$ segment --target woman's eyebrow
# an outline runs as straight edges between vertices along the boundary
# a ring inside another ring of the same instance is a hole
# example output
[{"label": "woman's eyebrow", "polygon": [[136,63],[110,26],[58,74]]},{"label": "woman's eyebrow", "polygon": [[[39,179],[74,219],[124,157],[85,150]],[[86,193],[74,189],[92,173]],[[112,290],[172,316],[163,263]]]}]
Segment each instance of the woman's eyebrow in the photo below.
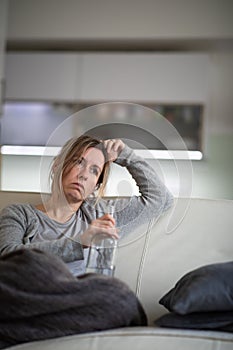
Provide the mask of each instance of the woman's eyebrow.
[{"label": "woman's eyebrow", "polygon": [[[102,171],[102,167],[95,163],[94,162],[91,166],[98,168],[100,172]],[[85,162],[85,165],[88,161],[86,158],[82,156],[83,157],[80,157],[81,160]]]}]

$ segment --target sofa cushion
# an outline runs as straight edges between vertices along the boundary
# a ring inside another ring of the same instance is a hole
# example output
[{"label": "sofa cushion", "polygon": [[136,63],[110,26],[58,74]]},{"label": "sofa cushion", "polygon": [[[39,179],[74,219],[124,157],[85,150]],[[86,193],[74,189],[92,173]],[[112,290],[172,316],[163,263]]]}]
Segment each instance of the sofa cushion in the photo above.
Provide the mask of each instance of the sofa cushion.
[{"label": "sofa cushion", "polygon": [[202,266],[184,275],[169,292],[164,295],[158,302],[170,311],[183,315],[190,313],[197,312],[228,311],[233,310],[233,261],[228,262],[219,263]]},{"label": "sofa cushion", "polygon": [[175,313],[171,313],[164,315],[155,321],[156,326],[173,328],[204,329],[224,331],[233,332],[233,311],[227,311],[229,312],[223,311],[225,312],[203,312],[195,313],[184,315],[180,315]]}]

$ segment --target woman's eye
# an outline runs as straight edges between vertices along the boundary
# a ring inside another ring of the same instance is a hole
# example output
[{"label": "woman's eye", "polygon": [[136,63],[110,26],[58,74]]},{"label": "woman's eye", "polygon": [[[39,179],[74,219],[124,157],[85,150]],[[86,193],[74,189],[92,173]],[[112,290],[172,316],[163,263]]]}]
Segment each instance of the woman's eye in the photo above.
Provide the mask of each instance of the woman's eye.
[{"label": "woman's eye", "polygon": [[91,168],[91,173],[97,176],[98,176],[98,169],[94,167],[95,168]]}]

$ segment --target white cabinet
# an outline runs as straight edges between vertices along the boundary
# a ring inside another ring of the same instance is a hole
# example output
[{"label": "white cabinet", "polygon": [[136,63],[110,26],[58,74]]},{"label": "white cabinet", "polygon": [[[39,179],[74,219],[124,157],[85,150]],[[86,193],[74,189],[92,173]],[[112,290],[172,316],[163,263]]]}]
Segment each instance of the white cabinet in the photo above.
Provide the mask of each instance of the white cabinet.
[{"label": "white cabinet", "polygon": [[176,103],[205,102],[207,94],[208,66],[208,55],[203,54],[177,53],[166,54],[162,53],[131,53],[124,54],[120,53],[98,54],[87,54],[83,56],[83,64],[82,73],[83,79],[82,84],[81,99],[85,101],[118,100],[123,100],[145,102],[157,102]]},{"label": "white cabinet", "polygon": [[56,53],[7,53],[6,68],[6,75],[7,79],[6,84],[6,98],[9,100],[24,100],[63,101],[74,101],[79,96],[81,68],[81,58],[78,54]]},{"label": "white cabinet", "polygon": [[7,55],[6,70],[7,83],[6,88],[6,98],[13,100],[43,100],[86,102],[119,101],[165,103],[205,103],[207,94],[208,68],[208,55],[196,53],[173,53],[169,54],[159,53],[54,53],[11,53]]},{"label": "white cabinet", "polygon": [[1,108],[4,96],[3,97],[4,91],[4,86],[5,82],[4,75],[4,71],[5,51],[5,39],[6,35],[7,17],[7,0],[0,0],[0,115],[2,111],[2,108]]}]

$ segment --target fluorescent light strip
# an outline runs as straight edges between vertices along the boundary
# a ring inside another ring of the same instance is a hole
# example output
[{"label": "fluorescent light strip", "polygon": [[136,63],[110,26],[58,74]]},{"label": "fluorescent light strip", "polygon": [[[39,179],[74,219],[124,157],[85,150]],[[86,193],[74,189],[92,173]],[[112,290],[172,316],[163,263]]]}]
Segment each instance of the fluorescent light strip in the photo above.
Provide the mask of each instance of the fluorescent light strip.
[{"label": "fluorescent light strip", "polygon": [[60,149],[60,147],[53,147],[33,146],[19,146],[7,145],[3,145],[2,147],[1,145],[1,149],[0,153],[4,155],[17,155],[44,156],[53,156],[57,155]]},{"label": "fluorescent light strip", "polygon": [[192,151],[172,150],[135,150],[136,154],[144,158],[149,159],[173,160],[201,160],[203,156],[201,151]]},{"label": "fluorescent light strip", "polygon": [[[173,160],[201,160],[203,156],[200,151],[192,151],[170,150],[139,150],[135,150],[136,154],[146,159],[150,159]],[[59,147],[53,147],[31,146],[22,146],[6,145],[2,145],[0,151],[1,155],[10,155],[45,156],[56,156],[61,148]]]}]

